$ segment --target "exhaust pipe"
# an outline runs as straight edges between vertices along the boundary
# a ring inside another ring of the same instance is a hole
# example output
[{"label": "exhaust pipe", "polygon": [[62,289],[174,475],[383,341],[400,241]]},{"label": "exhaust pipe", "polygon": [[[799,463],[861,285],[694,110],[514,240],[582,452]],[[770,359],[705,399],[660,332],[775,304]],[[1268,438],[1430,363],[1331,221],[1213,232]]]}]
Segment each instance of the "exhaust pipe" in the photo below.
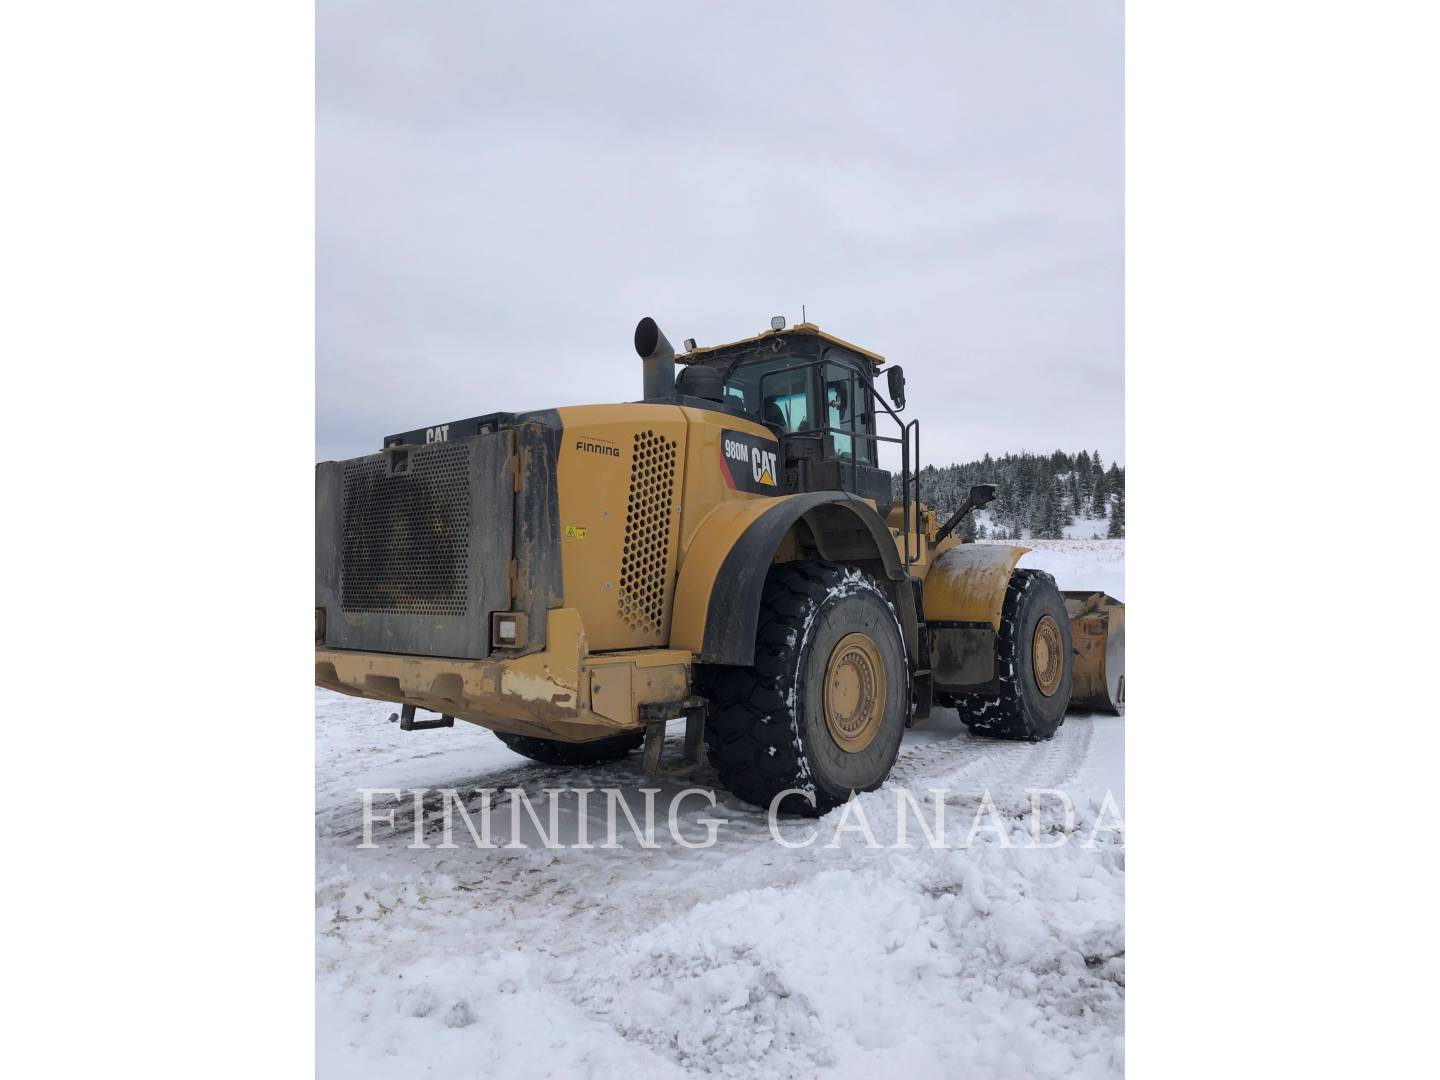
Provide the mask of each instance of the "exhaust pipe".
[{"label": "exhaust pipe", "polygon": [[634,346],[643,363],[644,400],[658,399],[673,400],[675,396],[675,352],[653,318],[646,316],[638,322],[634,335]]}]

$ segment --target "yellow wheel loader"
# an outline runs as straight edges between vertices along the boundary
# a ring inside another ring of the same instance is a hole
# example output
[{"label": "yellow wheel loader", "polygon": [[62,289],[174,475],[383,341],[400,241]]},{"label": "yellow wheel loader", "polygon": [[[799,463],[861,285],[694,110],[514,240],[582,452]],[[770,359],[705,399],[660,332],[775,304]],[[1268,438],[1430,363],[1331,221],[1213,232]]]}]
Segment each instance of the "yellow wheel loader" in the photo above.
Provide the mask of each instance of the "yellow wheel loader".
[{"label": "yellow wheel loader", "polygon": [[[387,436],[379,453],[316,466],[316,683],[331,690],[400,705],[404,730],[449,725],[457,718],[492,729],[511,749],[540,762],[581,765],[617,758],[644,746],[646,768],[677,773],[696,766],[703,745],[722,782],[744,800],[788,812],[821,813],[887,779],[906,727],[927,717],[934,702],[957,708],[974,731],[1006,739],[1049,739],[1078,695],[1088,707],[1123,708],[1123,607],[1103,594],[1063,596],[1048,573],[1016,568],[1025,547],[964,543],[953,533],[962,517],[994,496],[984,484],[944,523],[918,499],[919,422],[904,419],[904,373],[891,366],[883,395],[875,386],[884,358],[805,323],[789,328],[777,317],[769,331],[731,344],[676,352],[648,317],[634,331],[645,386],[643,401],[477,416]],[[665,723],[684,716],[688,725],[679,767],[661,764]],[[899,447],[900,476],[879,467],[881,443]]]}]

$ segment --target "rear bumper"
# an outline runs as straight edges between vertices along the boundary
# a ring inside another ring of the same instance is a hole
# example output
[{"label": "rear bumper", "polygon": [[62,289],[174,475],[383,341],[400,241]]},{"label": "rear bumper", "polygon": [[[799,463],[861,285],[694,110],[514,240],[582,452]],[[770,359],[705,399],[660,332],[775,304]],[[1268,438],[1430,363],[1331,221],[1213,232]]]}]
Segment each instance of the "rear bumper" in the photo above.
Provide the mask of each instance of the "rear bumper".
[{"label": "rear bumper", "polygon": [[494,730],[581,743],[641,727],[641,707],[679,703],[690,695],[692,655],[686,651],[657,649],[589,655],[579,612],[564,607],[547,612],[547,647],[541,652],[505,659],[471,660],[412,656],[319,646],[316,650],[316,685],[342,693],[444,713]]}]

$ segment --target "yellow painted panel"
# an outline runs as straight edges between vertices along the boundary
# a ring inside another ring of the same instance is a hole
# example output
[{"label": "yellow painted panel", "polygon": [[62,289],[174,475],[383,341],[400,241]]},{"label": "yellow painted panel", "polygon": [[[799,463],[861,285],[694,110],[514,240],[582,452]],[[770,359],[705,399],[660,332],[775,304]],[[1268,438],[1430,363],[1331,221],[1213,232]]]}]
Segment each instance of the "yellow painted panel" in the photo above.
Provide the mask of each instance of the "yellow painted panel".
[{"label": "yellow painted panel", "polygon": [[662,646],[667,640],[679,543],[680,497],[686,470],[687,425],[684,410],[674,405],[629,404],[572,407],[557,410],[564,429],[557,467],[559,525],[566,606],[582,612],[591,651]]},{"label": "yellow painted panel", "polygon": [[946,550],[935,558],[924,580],[924,620],[932,621],[986,622],[998,630],[1005,593],[1014,566],[1029,549],[1021,546],[964,544]]}]

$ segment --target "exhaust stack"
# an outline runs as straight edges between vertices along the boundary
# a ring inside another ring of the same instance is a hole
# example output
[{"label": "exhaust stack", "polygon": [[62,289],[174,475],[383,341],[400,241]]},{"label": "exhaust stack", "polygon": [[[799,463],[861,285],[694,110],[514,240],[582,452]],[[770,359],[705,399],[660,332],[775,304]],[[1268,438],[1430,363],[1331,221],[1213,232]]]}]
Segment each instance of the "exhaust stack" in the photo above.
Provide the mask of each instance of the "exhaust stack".
[{"label": "exhaust stack", "polygon": [[637,325],[634,336],[634,346],[643,363],[644,400],[660,399],[673,400],[675,396],[675,351],[653,318],[647,316],[641,319]]}]

